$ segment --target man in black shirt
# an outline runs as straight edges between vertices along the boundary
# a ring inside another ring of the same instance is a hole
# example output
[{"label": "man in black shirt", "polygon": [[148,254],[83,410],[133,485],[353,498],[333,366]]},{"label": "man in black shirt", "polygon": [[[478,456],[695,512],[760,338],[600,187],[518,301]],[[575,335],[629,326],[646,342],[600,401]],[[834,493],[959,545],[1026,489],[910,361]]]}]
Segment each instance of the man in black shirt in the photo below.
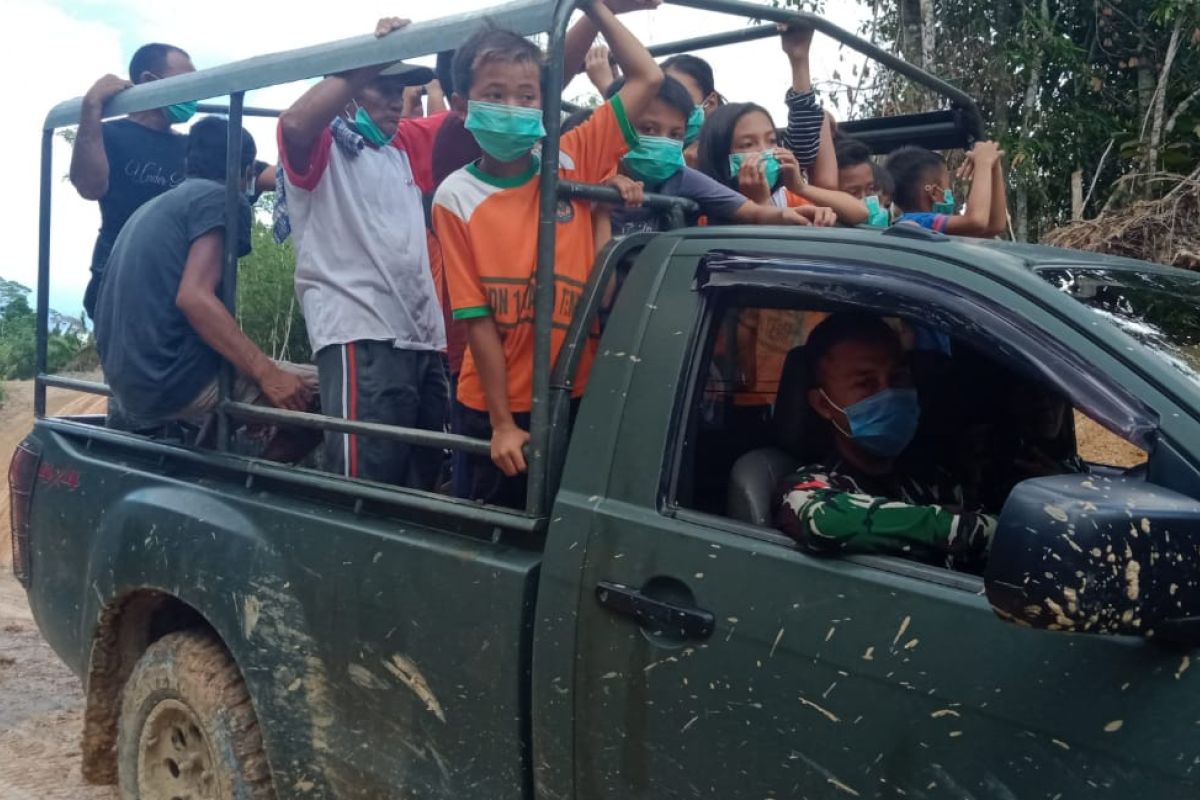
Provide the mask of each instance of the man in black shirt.
[{"label": "man in black shirt", "polygon": [[[223,357],[238,370],[233,399],[295,410],[309,410],[316,386],[316,369],[274,362],[246,337],[219,297],[225,236],[236,236],[240,255],[250,251],[250,208],[243,203],[237,231],[226,231],[225,191],[227,120],[209,116],[193,126],[188,138],[187,179],[178,187],[150,201],[133,213],[114,243],[97,303],[96,330],[98,352],[124,427],[136,430],[176,419],[199,417],[214,410],[218,401],[217,377]],[[247,189],[253,184],[255,146],[248,133],[243,132],[242,180]]]},{"label": "man in black shirt", "polygon": [[95,316],[97,294],[107,260],[118,233],[135,210],[150,199],[183,182],[187,137],[171,130],[172,125],[186,122],[195,113],[196,103],[180,103],[164,108],[134,113],[125,118],[101,123],[102,108],[111,97],[130,86],[195,71],[190,58],[182,49],[170,45],[154,43],[140,47],[130,61],[130,81],[111,74],[99,79],[83,98],[81,118],[72,153],[70,180],[82,197],[100,202],[101,226],[93,254],[90,279],[83,304],[89,316]]}]

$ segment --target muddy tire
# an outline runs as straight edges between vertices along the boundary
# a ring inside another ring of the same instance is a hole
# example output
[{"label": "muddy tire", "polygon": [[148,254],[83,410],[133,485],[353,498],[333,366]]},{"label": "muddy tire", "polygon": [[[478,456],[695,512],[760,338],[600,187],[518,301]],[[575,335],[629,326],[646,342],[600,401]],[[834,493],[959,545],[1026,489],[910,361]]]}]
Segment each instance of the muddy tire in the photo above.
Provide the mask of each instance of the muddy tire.
[{"label": "muddy tire", "polygon": [[236,665],[220,642],[202,632],[188,631],[169,634],[151,645],[137,663],[123,690],[117,742],[119,784],[123,800],[273,800],[275,796],[258,724],[247,687]]}]

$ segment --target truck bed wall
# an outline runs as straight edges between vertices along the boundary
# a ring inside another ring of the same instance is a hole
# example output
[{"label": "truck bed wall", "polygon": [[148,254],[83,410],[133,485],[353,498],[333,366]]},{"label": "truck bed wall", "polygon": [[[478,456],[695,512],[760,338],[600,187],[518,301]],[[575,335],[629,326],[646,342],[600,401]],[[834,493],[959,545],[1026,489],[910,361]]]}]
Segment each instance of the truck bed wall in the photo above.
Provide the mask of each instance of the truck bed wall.
[{"label": "truck bed wall", "polygon": [[530,642],[529,631],[540,552],[501,543],[501,530],[468,525],[447,515],[440,527],[428,519],[403,521],[370,503],[358,513],[352,505],[262,481],[247,486],[247,476],[202,470],[129,452],[111,443],[90,443],[55,429],[54,422],[40,422],[34,432],[44,445],[43,474],[62,476],[57,480],[40,480],[33,497],[31,607],[47,640],[77,674],[87,674],[100,619],[132,593],[153,589],[193,607],[229,648],[251,688],[278,788],[300,787],[302,796],[409,796],[441,796],[522,797],[528,791],[526,687]]}]

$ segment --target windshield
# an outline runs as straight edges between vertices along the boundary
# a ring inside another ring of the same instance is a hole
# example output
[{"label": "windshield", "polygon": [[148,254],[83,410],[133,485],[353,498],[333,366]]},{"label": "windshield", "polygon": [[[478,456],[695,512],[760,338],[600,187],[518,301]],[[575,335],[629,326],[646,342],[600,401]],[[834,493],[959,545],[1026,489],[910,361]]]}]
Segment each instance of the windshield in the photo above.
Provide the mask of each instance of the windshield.
[{"label": "windshield", "polygon": [[1200,274],[1151,272],[1086,268],[1049,268],[1038,271],[1042,277],[1078,301],[1115,324],[1192,381],[1200,385]]}]

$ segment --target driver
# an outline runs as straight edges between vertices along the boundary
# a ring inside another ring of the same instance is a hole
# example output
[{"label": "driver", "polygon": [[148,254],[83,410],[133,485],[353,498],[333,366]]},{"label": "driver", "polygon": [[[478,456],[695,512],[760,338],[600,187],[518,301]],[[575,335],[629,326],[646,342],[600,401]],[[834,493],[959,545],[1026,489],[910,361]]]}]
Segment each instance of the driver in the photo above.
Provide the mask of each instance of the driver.
[{"label": "driver", "polygon": [[814,328],[805,347],[811,373],[807,401],[813,410],[831,428],[832,444],[827,457],[788,476],[781,485],[777,525],[807,550],[818,553],[868,553],[904,555],[932,563],[961,566],[979,562],[986,555],[996,524],[995,517],[963,510],[963,490],[941,469],[926,475],[906,467],[899,458],[915,434],[921,410],[897,333],[878,317],[858,313],[836,313]]}]

